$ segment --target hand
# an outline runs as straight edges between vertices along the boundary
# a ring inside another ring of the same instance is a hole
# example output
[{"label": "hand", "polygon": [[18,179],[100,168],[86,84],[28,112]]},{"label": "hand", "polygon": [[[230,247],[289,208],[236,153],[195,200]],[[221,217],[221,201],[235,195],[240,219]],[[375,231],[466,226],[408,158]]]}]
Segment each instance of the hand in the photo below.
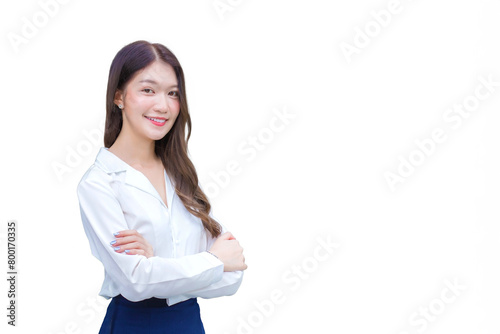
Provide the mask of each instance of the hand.
[{"label": "hand", "polygon": [[[154,256],[153,247],[149,243],[140,233],[135,230],[124,230],[118,232],[115,240],[111,241],[111,245],[117,253],[123,253],[130,255],[143,255],[148,258]],[[117,250],[116,247],[120,247]]]},{"label": "hand", "polygon": [[213,245],[209,251],[213,254],[217,256],[224,264],[224,271],[228,272],[233,271],[243,270],[247,269],[247,265],[245,263],[245,259],[243,255],[243,249],[238,242],[230,232],[226,232],[217,238]]}]

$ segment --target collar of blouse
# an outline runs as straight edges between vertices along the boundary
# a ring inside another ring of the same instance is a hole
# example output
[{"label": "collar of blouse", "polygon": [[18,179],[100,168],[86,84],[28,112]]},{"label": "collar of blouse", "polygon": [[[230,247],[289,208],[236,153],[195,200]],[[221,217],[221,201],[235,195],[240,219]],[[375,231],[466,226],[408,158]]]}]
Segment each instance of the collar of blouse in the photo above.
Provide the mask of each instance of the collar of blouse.
[{"label": "collar of blouse", "polygon": [[[112,177],[113,181],[132,186],[148,193],[156,198],[165,206],[160,196],[157,191],[146,176],[141,172],[132,167],[112,153],[105,147],[101,147],[101,148],[97,155],[95,164]],[[169,177],[164,169],[164,174],[166,185],[166,191],[168,207],[172,207],[173,194],[175,190]]]}]

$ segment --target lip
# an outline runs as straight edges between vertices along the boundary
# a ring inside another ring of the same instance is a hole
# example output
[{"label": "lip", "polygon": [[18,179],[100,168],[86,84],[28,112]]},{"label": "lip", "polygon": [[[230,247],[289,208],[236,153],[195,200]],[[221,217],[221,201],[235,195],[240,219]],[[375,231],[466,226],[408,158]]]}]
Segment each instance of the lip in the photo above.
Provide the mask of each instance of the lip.
[{"label": "lip", "polygon": [[149,117],[151,116],[143,116],[147,119],[152,123],[157,126],[163,126],[167,123],[167,119],[163,117],[150,117],[152,118],[164,120],[166,121],[161,123],[159,122],[157,122],[148,118]]}]

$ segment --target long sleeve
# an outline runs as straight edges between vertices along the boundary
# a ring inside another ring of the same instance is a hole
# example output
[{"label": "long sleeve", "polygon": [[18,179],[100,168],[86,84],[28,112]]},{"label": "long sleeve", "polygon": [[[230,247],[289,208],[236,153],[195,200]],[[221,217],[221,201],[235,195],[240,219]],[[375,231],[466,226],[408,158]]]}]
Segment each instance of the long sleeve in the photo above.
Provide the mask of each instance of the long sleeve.
[{"label": "long sleeve", "polygon": [[103,263],[106,272],[118,287],[120,293],[126,298],[132,301],[137,301],[153,297],[162,298],[170,298],[184,294],[194,290],[206,288],[220,281],[223,277],[223,263],[206,252],[174,258],[147,257],[140,255],[131,255],[115,252],[109,243],[113,238],[113,232],[129,229],[121,207],[109,183],[102,179],[110,176],[103,174],[92,178],[89,174],[78,185],[77,190],[82,220],[85,232],[89,240],[92,254]]},{"label": "long sleeve", "polygon": [[[243,278],[243,271],[236,271],[232,272],[224,272],[221,280],[206,287],[198,289],[194,289],[185,293],[182,295],[174,298],[180,300],[188,298],[192,298],[199,297],[208,299],[213,298],[224,296],[230,296],[235,294],[239,288],[242,282]],[[209,250],[215,241],[217,239],[207,236],[207,250]],[[222,229],[222,233],[228,232],[223,224],[221,224]]]},{"label": "long sleeve", "polygon": [[243,276],[243,271],[235,271],[233,272],[224,272],[223,277],[220,281],[212,284],[207,287],[195,290],[190,291],[180,296],[175,297],[172,300],[200,297],[206,299],[219,297],[224,296],[230,296],[235,294],[239,288],[242,282]]}]

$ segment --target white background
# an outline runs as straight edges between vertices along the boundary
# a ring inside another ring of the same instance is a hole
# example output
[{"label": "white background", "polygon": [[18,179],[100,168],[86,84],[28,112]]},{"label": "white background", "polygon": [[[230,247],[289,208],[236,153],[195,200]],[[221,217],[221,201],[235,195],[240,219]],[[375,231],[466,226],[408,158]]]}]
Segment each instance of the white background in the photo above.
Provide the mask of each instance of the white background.
[{"label": "white background", "polygon": [[[7,326],[7,279],[0,284],[2,333],[97,333],[105,313],[104,299],[97,296],[104,274],[101,263],[93,258],[81,222],[76,191],[77,182],[94,161],[103,139],[91,144],[84,132],[98,132],[105,113],[105,93],[109,66],[117,50],[138,38],[164,44],[175,53],[184,68],[193,127],[189,149],[204,188],[215,181],[211,173],[222,173],[229,161],[236,160],[241,169],[210,195],[215,214],[236,236],[244,247],[248,268],[241,288],[235,296],[199,301],[207,333],[499,333],[500,253],[499,199],[500,85],[496,87],[455,129],[443,117],[449,109],[474,95],[482,77],[500,83],[499,1],[488,0],[420,1],[400,0],[399,9],[381,28],[371,13],[387,9],[391,1],[305,1],[221,0],[230,8],[220,14],[212,1],[70,1],[59,5],[49,17],[36,0],[2,2],[0,6],[1,37],[1,177],[2,267],[6,276],[6,223],[14,218],[18,223],[18,327]],[[392,191],[383,173],[397,173],[401,158],[418,157],[416,140],[429,139],[434,129],[441,128],[447,137],[405,179]],[[338,242],[339,247],[320,262],[312,257],[319,244],[318,238]],[[361,46],[359,31],[369,27],[372,37],[349,58],[341,51],[342,43]],[[277,110],[294,115],[270,136],[269,127]],[[251,158],[237,150],[239,146],[251,147],[249,137],[261,135],[260,150]],[[23,36],[23,27],[34,20],[40,27],[16,47],[8,38]],[[79,148],[81,152],[69,168],[66,159]],[[456,296],[447,287],[447,281],[461,285]],[[53,166],[65,164],[68,168],[59,178]],[[281,303],[270,303],[272,293],[281,292]],[[290,272],[294,265],[308,275]],[[418,314],[429,309],[428,319]]]}]

